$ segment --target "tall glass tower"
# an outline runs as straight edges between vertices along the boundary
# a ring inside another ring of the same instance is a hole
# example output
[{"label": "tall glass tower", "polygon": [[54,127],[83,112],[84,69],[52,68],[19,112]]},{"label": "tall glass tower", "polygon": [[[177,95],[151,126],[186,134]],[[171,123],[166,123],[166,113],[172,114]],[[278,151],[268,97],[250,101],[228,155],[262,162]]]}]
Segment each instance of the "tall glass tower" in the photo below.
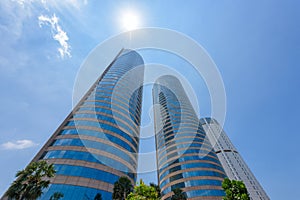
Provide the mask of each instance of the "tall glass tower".
[{"label": "tall glass tower", "polygon": [[[46,160],[54,164],[56,171],[55,177],[51,179],[51,184],[43,193],[39,200],[49,200],[52,195],[57,192],[63,193],[65,199],[92,199],[99,194],[106,200],[112,199],[113,185],[121,176],[128,177],[134,185],[136,181],[138,158],[144,71],[144,62],[141,56],[135,51],[123,49],[91,87],[76,106],[42,148],[32,161]],[[266,194],[224,132],[215,120],[208,118],[204,118],[199,120],[192,105],[179,80],[175,76],[165,75],[157,79],[152,90],[154,109],[154,118],[158,183],[161,189],[162,200],[170,200],[173,194],[172,189],[181,188],[189,200],[221,200],[225,194],[221,186],[223,179],[227,176],[231,179],[241,180],[245,183],[252,199],[269,199]],[[217,137],[220,130],[222,137]],[[212,143],[216,144],[213,148]]]},{"label": "tall glass tower", "polygon": [[[102,199],[112,199],[113,185],[121,176],[126,176],[134,183],[136,179],[137,165],[138,161],[139,129],[141,119],[142,86],[144,74],[143,65],[143,59],[137,52],[129,50],[122,50],[85,95],[35,157],[33,161],[44,160],[53,163],[57,172],[55,176],[51,181],[50,187],[45,190],[43,195],[40,199],[49,199],[55,192],[59,192],[63,193],[65,199],[93,199],[99,192],[102,196]],[[124,75],[129,71],[139,66],[140,69],[135,72],[134,77]]]},{"label": "tall glass tower", "polygon": [[156,140],[158,175],[158,182],[161,188],[163,200],[171,198],[173,189],[178,188],[182,189],[189,200],[195,199],[221,199],[225,194],[221,186],[223,180],[226,176],[221,164],[210,143],[206,138],[205,133],[193,108],[179,80],[173,76],[166,75],[159,78],[154,85],[152,93],[153,93],[154,113]]},{"label": "tall glass tower", "polygon": [[252,200],[269,200],[269,198],[264,190],[255,177],[230,140],[227,135],[219,124],[215,119],[209,118],[202,118],[200,120],[203,127],[209,139],[214,146],[214,150],[216,153],[229,179],[235,180],[239,180],[243,181],[247,189]]}]

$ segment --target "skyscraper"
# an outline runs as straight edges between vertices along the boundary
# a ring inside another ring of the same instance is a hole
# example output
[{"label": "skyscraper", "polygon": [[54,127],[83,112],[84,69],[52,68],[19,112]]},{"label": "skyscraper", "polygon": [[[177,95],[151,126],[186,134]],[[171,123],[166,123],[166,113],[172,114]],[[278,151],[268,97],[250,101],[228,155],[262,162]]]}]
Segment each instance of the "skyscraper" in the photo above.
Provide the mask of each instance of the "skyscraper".
[{"label": "skyscraper", "polygon": [[155,126],[158,173],[158,181],[161,188],[162,196],[163,200],[171,198],[173,189],[178,188],[182,189],[189,200],[196,199],[222,199],[224,192],[221,186],[223,180],[226,175],[217,156],[214,151],[209,141],[205,139],[205,133],[200,124],[197,116],[179,80],[173,76],[166,75],[159,78],[156,82],[153,88],[154,119]]},{"label": "skyscraper", "polygon": [[247,165],[230,140],[222,128],[216,120],[211,118],[201,118],[201,123],[208,137],[212,144],[215,144],[214,149],[229,179],[240,180],[244,182],[250,195],[250,198],[254,200],[269,200],[269,198],[264,190],[248,167]]},{"label": "skyscraper", "polygon": [[[93,199],[97,194],[101,194],[102,198],[106,200],[112,199],[113,185],[121,176],[127,176],[134,185],[136,179],[139,143],[144,72],[144,63],[142,57],[135,51],[123,49],[91,87],[76,106],[42,148],[32,161],[46,160],[54,165],[57,172],[49,187],[43,191],[42,200],[48,200],[56,192],[63,193],[65,199]],[[161,189],[162,200],[169,200],[173,194],[172,189],[181,188],[189,200],[221,200],[225,194],[221,186],[223,179],[227,176],[231,179],[241,180],[245,182],[252,199],[269,199],[264,191],[217,122],[209,118],[204,118],[199,120],[186,93],[179,80],[175,76],[165,75],[157,79],[152,90],[154,109],[154,117],[158,183]],[[221,138],[216,136],[221,131]]]},{"label": "skyscraper", "polygon": [[[51,181],[50,187],[46,189],[40,199],[49,199],[55,192],[59,192],[63,193],[65,199],[93,199],[99,192],[103,199],[112,199],[113,185],[121,176],[126,176],[134,183],[136,179],[139,139],[139,129],[141,118],[142,86],[144,73],[143,68],[143,60],[141,56],[134,51],[128,50],[122,50],[93,85],[35,157],[32,161],[46,160],[50,163],[54,163],[55,168],[57,172],[55,176]],[[124,76],[128,71],[142,65],[141,70],[137,70],[134,77]],[[138,88],[134,91],[129,91],[134,88]]]}]

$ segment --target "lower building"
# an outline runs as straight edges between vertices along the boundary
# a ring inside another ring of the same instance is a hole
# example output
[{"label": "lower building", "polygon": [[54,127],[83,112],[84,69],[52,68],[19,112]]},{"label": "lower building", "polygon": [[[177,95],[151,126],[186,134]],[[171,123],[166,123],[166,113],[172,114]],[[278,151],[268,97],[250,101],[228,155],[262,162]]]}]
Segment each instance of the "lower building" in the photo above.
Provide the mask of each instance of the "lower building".
[{"label": "lower building", "polygon": [[227,135],[219,124],[215,119],[209,118],[202,118],[200,120],[203,127],[209,139],[214,146],[214,150],[218,157],[229,179],[234,180],[239,180],[243,181],[249,193],[252,200],[269,200],[269,198],[264,190],[255,177],[230,140]]}]

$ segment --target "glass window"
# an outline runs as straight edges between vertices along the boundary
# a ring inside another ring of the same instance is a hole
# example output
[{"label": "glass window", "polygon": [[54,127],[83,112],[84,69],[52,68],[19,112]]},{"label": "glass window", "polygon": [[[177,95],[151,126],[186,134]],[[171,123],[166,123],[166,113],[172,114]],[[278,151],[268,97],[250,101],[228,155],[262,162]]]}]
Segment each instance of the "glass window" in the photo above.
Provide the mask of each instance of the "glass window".
[{"label": "glass window", "polygon": [[56,164],[54,165],[56,172],[56,174],[59,175],[76,176],[93,179],[99,180],[105,182],[109,182],[107,183],[114,184],[119,178],[120,177],[114,174],[96,169],[80,166],[66,165],[60,164]]},{"label": "glass window", "polygon": [[[134,146],[137,147],[137,142],[132,138],[136,138],[133,136],[136,136],[136,133],[133,133],[133,130],[129,131],[126,133],[118,128],[108,124],[96,122],[97,121],[90,121],[80,120],[76,120],[76,126],[80,126],[78,127],[79,129],[80,127],[81,126],[90,126],[103,129],[110,131],[111,131],[118,134],[129,141],[129,142],[133,143]],[[70,121],[70,123],[74,123],[74,121]]]},{"label": "glass window", "polygon": [[128,162],[129,163],[137,163],[127,154],[131,154],[131,152],[126,152],[126,150],[121,150],[117,148],[110,144],[107,144],[95,141],[88,140],[74,139],[58,139],[54,142],[53,146],[84,146],[88,148],[92,148],[110,153],[119,157],[119,158],[124,160]]},{"label": "glass window", "polygon": [[59,192],[63,194],[64,195],[63,199],[81,199],[79,200],[88,199],[94,199],[94,197],[98,194],[96,193],[100,193],[102,197],[102,199],[112,199],[112,193],[105,191],[92,188],[78,186],[63,184],[51,184],[50,186],[43,191],[43,195],[38,199],[41,200],[46,200],[50,199],[52,195],[56,192]]},{"label": "glass window", "polygon": [[[91,162],[102,164],[108,166],[112,166],[116,169],[120,170],[127,174],[129,177],[133,176],[132,173],[130,173],[132,170],[122,163],[119,162],[111,158],[106,157],[102,155],[94,154],[87,152],[76,151],[68,150],[64,151],[58,150],[54,150],[52,151],[48,151],[44,157],[44,159],[49,159],[53,158],[60,159],[58,158],[65,159],[82,160],[86,161]],[[133,166],[134,168],[136,167],[134,166]]]},{"label": "glass window", "polygon": [[135,149],[133,148],[127,143],[121,139],[110,134],[97,131],[93,130],[81,129],[66,129],[60,132],[61,135],[71,134],[71,135],[75,134],[76,135],[86,135],[95,137],[103,139],[108,140],[111,142],[118,144],[118,145],[123,147],[127,150],[131,152],[136,153],[137,151],[136,147]]}]

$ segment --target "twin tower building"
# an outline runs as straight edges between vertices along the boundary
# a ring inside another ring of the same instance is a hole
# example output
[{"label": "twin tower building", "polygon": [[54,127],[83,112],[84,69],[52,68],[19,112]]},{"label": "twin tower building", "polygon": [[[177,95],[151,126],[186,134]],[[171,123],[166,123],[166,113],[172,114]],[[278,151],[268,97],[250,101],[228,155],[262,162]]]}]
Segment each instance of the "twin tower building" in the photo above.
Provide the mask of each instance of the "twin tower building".
[{"label": "twin tower building", "polygon": [[[113,185],[123,175],[135,183],[137,174],[141,117],[144,70],[142,57],[136,52],[131,50],[122,50],[91,87],[72,111],[35,157],[32,161],[45,160],[54,164],[56,171],[55,177],[51,179],[51,184],[44,192],[40,199],[47,200],[56,192],[62,192],[65,199],[93,199],[99,192],[104,200],[112,199]],[[189,200],[221,200],[225,194],[221,186],[223,179],[227,177],[244,182],[252,199],[269,199],[264,191],[216,120],[209,118],[199,119],[196,114],[180,82],[176,77],[166,75],[158,78],[153,86],[152,95],[154,108],[154,125],[156,144],[156,153],[158,184],[161,188],[162,200],[170,200],[173,193],[171,189],[180,188],[184,192]],[[130,74],[136,67],[140,68]]]}]

